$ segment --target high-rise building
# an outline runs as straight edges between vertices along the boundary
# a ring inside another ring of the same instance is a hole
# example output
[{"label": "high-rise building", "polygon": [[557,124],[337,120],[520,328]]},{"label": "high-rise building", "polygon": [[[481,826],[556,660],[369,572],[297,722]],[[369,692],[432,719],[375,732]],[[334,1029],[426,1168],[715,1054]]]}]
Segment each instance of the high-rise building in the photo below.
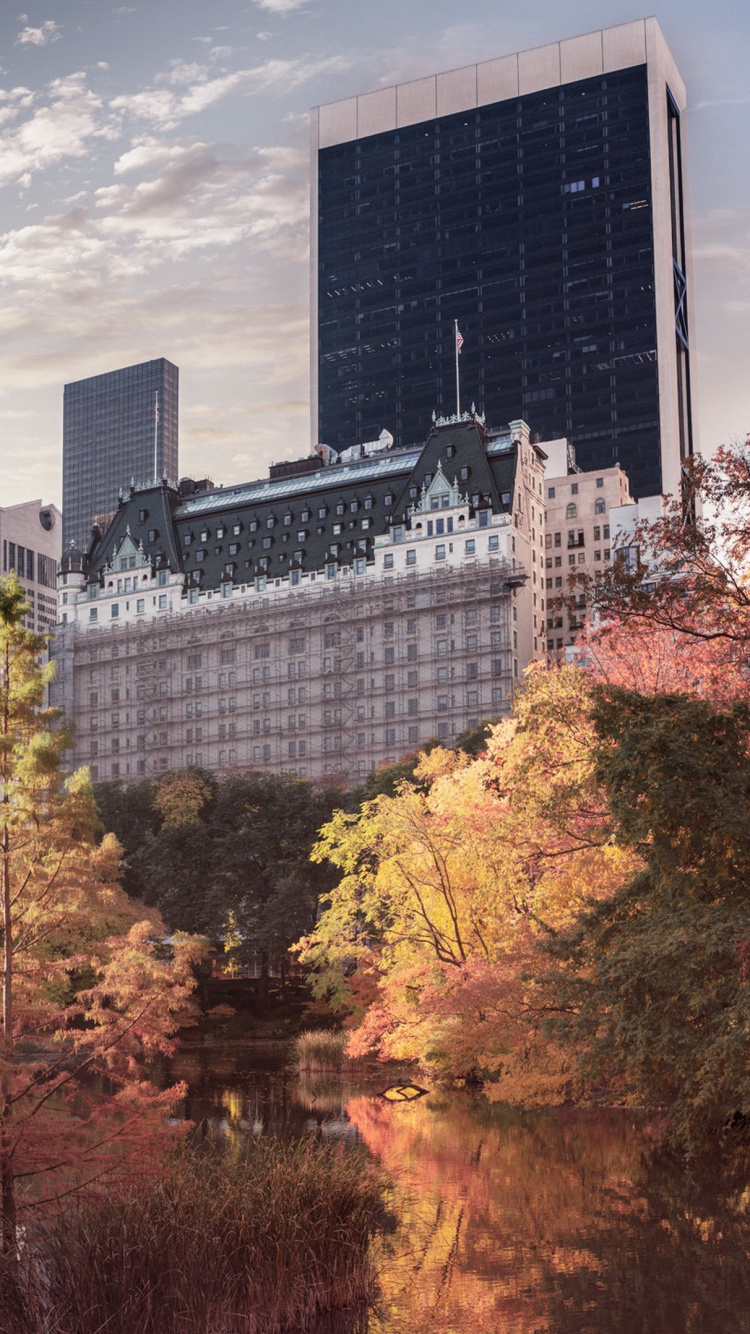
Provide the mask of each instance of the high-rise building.
[{"label": "high-rise building", "polygon": [[117,508],[119,493],[133,481],[144,483],[164,476],[176,481],[178,474],[178,368],[164,358],[157,359],[64,385],[63,462],[63,548],[73,542],[85,552],[90,542],[92,522],[109,518]]},{"label": "high-rise building", "polygon": [[23,620],[25,627],[38,633],[53,632],[57,621],[57,568],[61,553],[62,524],[60,511],[52,504],[44,505],[40,499],[0,508],[0,575],[5,576],[16,570],[30,608]]},{"label": "high-rise building", "polygon": [[389,429],[399,446],[419,439],[425,414],[455,412],[454,320],[465,340],[460,357],[462,407],[473,402],[494,421],[520,409],[537,439],[570,438],[584,471],[623,466],[636,497],[678,489],[681,459],[693,451],[690,373],[690,252],[686,178],[685,88],[655,18],[648,18],[315,108],[312,114],[312,434],[333,448]]}]

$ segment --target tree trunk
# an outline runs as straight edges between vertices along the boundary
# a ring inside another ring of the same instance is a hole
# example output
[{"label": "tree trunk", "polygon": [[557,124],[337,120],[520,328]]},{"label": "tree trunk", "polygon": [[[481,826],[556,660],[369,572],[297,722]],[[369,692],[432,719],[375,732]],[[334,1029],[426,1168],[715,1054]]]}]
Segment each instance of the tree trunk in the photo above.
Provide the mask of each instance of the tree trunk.
[{"label": "tree trunk", "polygon": [[[13,952],[9,842],[9,832],[6,824],[2,840],[2,917],[3,943],[2,1065],[0,1069],[0,1252],[4,1258],[16,1258],[16,1207],[10,1121],[12,1109],[11,1097],[12,1025],[12,982]],[[3,799],[7,804],[7,794]]]}]

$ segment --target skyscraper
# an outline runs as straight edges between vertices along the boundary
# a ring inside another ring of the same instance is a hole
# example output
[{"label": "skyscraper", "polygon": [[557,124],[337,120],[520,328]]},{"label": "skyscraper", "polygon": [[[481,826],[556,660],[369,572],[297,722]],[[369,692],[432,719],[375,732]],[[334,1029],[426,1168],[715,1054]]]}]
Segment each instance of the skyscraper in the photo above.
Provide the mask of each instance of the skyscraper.
[{"label": "skyscraper", "polygon": [[94,517],[111,514],[117,509],[119,491],[133,481],[144,482],[165,476],[174,481],[178,474],[178,367],[161,358],[66,384],[64,390],[63,457],[63,549],[73,541],[83,550],[87,549]]},{"label": "skyscraper", "polygon": [[583,470],[622,465],[637,497],[678,488],[680,459],[692,453],[689,317],[690,254],[686,189],[684,85],[655,19],[649,18],[323,106],[312,112],[312,437],[337,449],[389,429],[400,446],[420,439],[426,416],[455,412],[455,320],[464,339],[460,360],[462,407],[474,401],[490,423],[519,410],[542,440],[568,436]]}]

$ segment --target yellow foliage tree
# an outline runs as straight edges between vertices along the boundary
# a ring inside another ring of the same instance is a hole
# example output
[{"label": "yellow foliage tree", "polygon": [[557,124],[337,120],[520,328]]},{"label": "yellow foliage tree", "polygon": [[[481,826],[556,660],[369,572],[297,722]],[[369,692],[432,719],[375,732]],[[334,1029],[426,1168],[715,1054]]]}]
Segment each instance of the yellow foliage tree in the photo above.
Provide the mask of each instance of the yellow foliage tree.
[{"label": "yellow foliage tree", "polygon": [[383,1059],[413,1059],[446,1076],[481,1077],[494,1096],[532,1103],[562,1100],[573,1093],[573,1062],[549,1036],[545,1022],[557,1004],[542,977],[556,967],[542,947],[570,924],[587,899],[610,895],[633,867],[633,856],[616,847],[594,775],[594,742],[587,677],[578,667],[529,671],[512,719],[493,728],[486,753],[477,759],[439,749],[424,756],[415,774],[421,788],[405,782],[394,797],[379,796],[354,816],[339,812],[325,828],[313,856],[330,859],[343,874],[315,931],[300,944],[302,962],[312,969],[316,991],[352,1011],[351,1055],[374,1049]]}]

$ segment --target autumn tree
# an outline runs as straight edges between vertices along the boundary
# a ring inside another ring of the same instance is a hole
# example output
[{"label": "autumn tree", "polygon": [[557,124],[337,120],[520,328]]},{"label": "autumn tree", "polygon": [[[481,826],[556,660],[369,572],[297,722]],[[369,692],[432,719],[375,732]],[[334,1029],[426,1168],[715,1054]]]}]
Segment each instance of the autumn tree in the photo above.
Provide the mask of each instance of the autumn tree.
[{"label": "autumn tree", "polygon": [[355,1031],[349,1047],[354,1054],[373,1047],[383,1057],[415,1058],[446,1074],[479,1074],[497,1094],[532,1101],[567,1096],[573,1073],[564,1049],[547,1038],[545,1022],[549,1001],[535,983],[535,970],[542,967],[541,943],[567,925],[590,893],[605,895],[620,883],[629,856],[613,848],[606,810],[598,796],[593,769],[593,740],[586,674],[575,668],[551,671],[541,668],[529,673],[513,719],[492,729],[481,758],[436,749],[417,767],[417,784],[404,783],[394,798],[383,795],[364,805],[359,815],[337,814],[324,830],[314,856],[331,860],[342,875],[315,930],[301,944],[302,961],[312,969],[316,992],[351,1010]]},{"label": "autumn tree", "polygon": [[683,465],[682,494],[667,504],[659,520],[639,523],[629,541],[628,559],[616,559],[600,580],[576,579],[589,585],[588,591],[604,629],[627,627],[632,634],[640,634],[644,627],[658,627],[695,645],[712,644],[722,653],[729,670],[735,673],[739,662],[746,672],[750,633],[750,586],[747,575],[750,546],[750,442],[732,449],[722,448],[711,461],[697,456]]},{"label": "autumn tree", "polygon": [[36,1207],[124,1171],[141,1170],[157,1159],[154,1151],[164,1138],[166,1113],[182,1090],[158,1093],[144,1076],[148,1057],[173,1050],[173,1033],[191,1015],[192,965],[202,951],[199,942],[177,937],[167,952],[161,920],[127,898],[119,886],[119,848],[113,837],[98,838],[97,813],[86,770],[65,779],[61,760],[70,741],[58,713],[45,707],[45,689],[52,668],[39,666],[46,640],[23,629],[24,597],[14,574],[0,583],[0,848],[2,884],[2,1039],[0,1049],[0,1179],[2,1186],[2,1252],[14,1256],[18,1209]]}]

